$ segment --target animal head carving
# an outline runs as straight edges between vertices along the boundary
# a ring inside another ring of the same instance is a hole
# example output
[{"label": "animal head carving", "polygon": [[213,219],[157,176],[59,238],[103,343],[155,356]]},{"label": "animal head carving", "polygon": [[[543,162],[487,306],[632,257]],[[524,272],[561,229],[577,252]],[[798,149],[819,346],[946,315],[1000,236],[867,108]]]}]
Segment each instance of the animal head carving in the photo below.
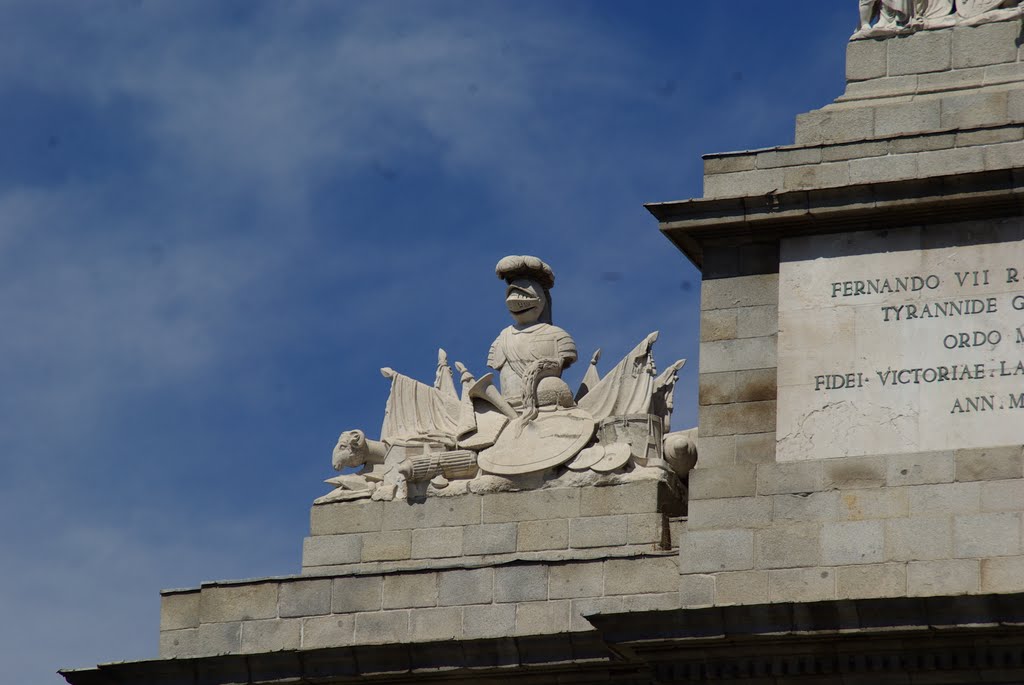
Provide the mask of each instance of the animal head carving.
[{"label": "animal head carving", "polygon": [[340,471],[345,468],[353,468],[365,465],[369,458],[369,449],[364,432],[360,430],[349,430],[341,433],[333,452],[332,463],[335,470]]}]

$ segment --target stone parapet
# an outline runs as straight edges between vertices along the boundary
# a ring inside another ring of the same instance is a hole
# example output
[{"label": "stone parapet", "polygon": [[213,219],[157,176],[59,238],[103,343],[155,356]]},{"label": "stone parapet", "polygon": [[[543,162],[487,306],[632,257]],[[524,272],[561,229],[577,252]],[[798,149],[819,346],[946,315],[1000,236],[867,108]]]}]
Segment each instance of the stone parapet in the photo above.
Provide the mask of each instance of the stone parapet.
[{"label": "stone parapet", "polygon": [[190,657],[360,645],[427,642],[448,639],[476,639],[589,631],[593,628],[583,616],[601,612],[645,611],[679,608],[679,569],[675,552],[621,558],[552,563],[512,563],[483,568],[341,576],[329,578],[291,577],[229,583],[208,583],[197,589],[166,591],[162,596],[160,658]]},{"label": "stone parapet", "polygon": [[362,501],[315,505],[311,513],[311,532],[303,547],[303,573],[379,572],[506,563],[520,559],[536,561],[547,558],[582,559],[671,548],[670,518],[684,513],[685,501],[683,485],[667,472],[664,478],[641,480],[603,487],[569,488],[431,498],[419,503]]}]

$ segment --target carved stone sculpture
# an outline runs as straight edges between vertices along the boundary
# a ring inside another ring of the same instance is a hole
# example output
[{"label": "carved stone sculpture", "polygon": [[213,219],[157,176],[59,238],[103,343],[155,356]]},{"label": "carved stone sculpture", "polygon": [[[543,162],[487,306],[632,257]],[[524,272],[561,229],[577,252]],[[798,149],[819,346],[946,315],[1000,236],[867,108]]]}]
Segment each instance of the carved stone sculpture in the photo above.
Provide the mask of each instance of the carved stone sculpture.
[{"label": "carved stone sculpture", "polygon": [[675,384],[685,360],[677,361],[658,374],[651,350],[659,334],[649,334],[603,377],[598,373],[599,350],[592,358],[576,396],[560,376],[578,357],[573,337],[552,322],[553,270],[537,257],[516,255],[503,258],[496,267],[497,276],[506,282],[505,305],[514,321],[492,343],[487,364],[499,374],[500,391],[490,372],[477,379],[462,362],[455,362],[461,388],[460,397],[445,351],[439,349],[434,384],[427,385],[386,367],[380,371],[392,383],[379,440],[369,440],[361,430],[347,431],[341,434],[331,462],[342,474],[326,481],[336,488],[317,503],[366,498],[380,500],[520,488],[607,483],[625,479],[656,476],[660,470],[686,475],[696,458],[695,442],[690,433],[669,434]]},{"label": "carved stone sculpture", "polygon": [[1019,16],[1024,12],[1020,0],[859,0],[860,19],[858,28],[852,39],[890,36],[902,33],[948,27],[957,24],[973,24],[1002,20]]}]

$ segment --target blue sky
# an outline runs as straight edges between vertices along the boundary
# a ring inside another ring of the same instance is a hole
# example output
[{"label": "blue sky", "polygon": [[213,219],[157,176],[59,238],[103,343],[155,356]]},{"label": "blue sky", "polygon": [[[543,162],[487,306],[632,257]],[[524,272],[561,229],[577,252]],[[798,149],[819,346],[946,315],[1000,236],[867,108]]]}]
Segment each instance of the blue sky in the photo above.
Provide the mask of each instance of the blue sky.
[{"label": "blue sky", "polygon": [[[377,370],[387,365],[424,380],[432,379],[437,346],[482,374],[489,343],[508,322],[493,264],[507,253],[537,254],[555,269],[554,320],[574,335],[584,360],[600,345],[606,369],[650,330],[663,332],[654,352],[661,365],[688,357],[676,403],[676,428],[695,424],[699,274],[661,235],[642,203],[700,196],[702,153],[791,143],[795,114],[824,105],[841,92],[845,43],[857,20],[854,0],[611,2],[552,1],[374,2],[182,0],[0,0],[0,455],[0,643],[5,645],[5,681],[56,684],[55,669],[156,656],[159,590],[217,579],[297,573],[311,500],[325,492],[333,443],[342,429],[379,430],[388,386]],[[573,386],[583,373],[581,363],[567,374]]]}]

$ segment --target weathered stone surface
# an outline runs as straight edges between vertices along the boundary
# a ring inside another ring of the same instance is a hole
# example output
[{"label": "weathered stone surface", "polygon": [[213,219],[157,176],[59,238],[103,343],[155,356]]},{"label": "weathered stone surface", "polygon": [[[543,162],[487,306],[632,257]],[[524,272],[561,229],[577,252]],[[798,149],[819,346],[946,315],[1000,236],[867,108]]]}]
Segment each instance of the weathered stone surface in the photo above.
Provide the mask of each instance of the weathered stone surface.
[{"label": "weathered stone surface", "polygon": [[193,656],[201,652],[198,640],[198,628],[189,629],[161,630],[159,637],[159,658],[164,659]]},{"label": "weathered stone surface", "polygon": [[806,568],[782,569],[769,571],[769,601],[774,602],[813,602],[834,599],[836,595],[835,575],[831,568]]},{"label": "weathered stone surface", "polygon": [[384,577],[383,590],[383,609],[414,608],[434,606],[438,604],[438,574],[434,572],[389,575]]},{"label": "weathered stone surface", "polygon": [[462,609],[458,607],[440,607],[436,608],[413,609],[409,616],[409,628],[411,640],[418,642],[458,639],[462,637],[463,629],[462,623],[463,619]]},{"label": "weathered stone surface", "polygon": [[886,41],[888,52],[887,56],[888,64],[887,73],[892,76],[904,74],[917,74],[947,70],[952,67],[952,31],[934,31],[917,33],[912,35],[895,37]]},{"label": "weathered stone surface", "polygon": [[908,596],[934,596],[967,594],[977,592],[980,586],[980,561],[972,559],[945,560],[909,562],[907,569],[907,588]]},{"label": "weathered stone surface", "polygon": [[1024,479],[1004,481],[996,481],[981,484],[981,510],[985,512],[1014,511],[1020,511],[1024,506]]},{"label": "weathered stone surface", "polygon": [[197,630],[196,640],[198,648],[197,655],[237,654],[241,649],[241,622],[223,622],[221,623],[201,623]]},{"label": "weathered stone surface", "polygon": [[598,516],[574,519],[570,521],[569,539],[570,547],[576,548],[602,547],[624,545],[627,541],[627,518],[623,515],[615,516]]},{"label": "weathered stone surface", "polygon": [[160,623],[160,630],[165,631],[198,627],[199,623],[200,592],[185,592],[181,593],[165,594],[161,596]]},{"label": "weathered stone surface", "polygon": [[1014,22],[998,22],[977,26],[955,28],[952,33],[952,65],[954,69],[960,69],[1016,61],[1019,29],[1019,25]]},{"label": "weathered stone surface", "polygon": [[463,527],[448,527],[444,528],[431,528],[411,531],[411,558],[416,559],[457,557],[463,555]]},{"label": "weathered stone surface", "polygon": [[823,468],[821,463],[816,462],[763,464],[757,467],[757,494],[762,495],[768,495],[821,491],[823,482]]},{"label": "weathered stone surface", "polygon": [[332,587],[332,612],[338,614],[375,611],[382,609],[382,592],[383,580],[381,576],[335,577]]},{"label": "weathered stone surface", "polygon": [[839,518],[845,520],[887,519],[908,516],[909,500],[907,488],[873,488],[875,489],[843,490],[838,498],[839,512]]},{"label": "weathered stone surface", "polygon": [[315,649],[346,646],[352,644],[354,636],[355,620],[355,615],[330,615],[307,618],[302,621],[302,649]]},{"label": "weathered stone surface", "polygon": [[721,531],[688,531],[681,535],[680,550],[680,565],[682,573],[710,573],[719,571],[744,570],[754,568],[754,530],[723,530]]},{"label": "weathered stone surface", "polygon": [[874,488],[886,484],[886,463],[884,458],[879,456],[861,456],[830,459],[823,463],[823,487],[827,489],[837,489],[842,490],[851,489]]},{"label": "weathered stone surface", "polygon": [[313,616],[331,613],[332,595],[332,582],[329,578],[282,583],[279,590],[279,615],[283,618]]},{"label": "weathered stone surface", "polygon": [[958,450],[954,453],[955,465],[955,476],[957,481],[983,481],[1012,479],[1024,477],[1024,460],[1021,446],[1009,446],[1007,447]]},{"label": "weathered stone surface", "polygon": [[360,613],[355,615],[354,644],[388,644],[409,641],[409,621],[410,613],[407,609],[398,611],[385,611],[369,613]]},{"label": "weathered stone surface", "polygon": [[884,521],[878,520],[824,524],[821,533],[821,559],[823,565],[841,565],[879,563],[885,560],[885,550]]},{"label": "weathered stone surface", "polygon": [[387,502],[383,510],[382,529],[386,531],[451,526],[466,526],[481,523],[481,497],[474,495],[467,495],[459,497],[429,498],[422,502],[408,503],[401,501]]},{"label": "weathered stone surface", "polygon": [[439,599],[438,604],[442,606],[456,606],[474,604],[486,604],[492,602],[494,595],[493,591],[495,569],[489,568],[444,571],[440,573]]},{"label": "weathered stone surface", "polygon": [[939,451],[941,452],[919,453],[889,456],[887,460],[887,472],[886,481],[888,485],[915,485],[953,482],[955,475],[955,464],[953,451]]},{"label": "weathered stone surface", "polygon": [[[735,436],[735,459],[738,464],[763,464],[775,462],[776,453],[776,432],[771,432],[747,434]],[[705,458],[701,452],[701,459]]]},{"label": "weathered stone surface", "polygon": [[466,639],[476,639],[502,637],[512,635],[515,630],[516,612],[517,604],[500,604],[468,606],[463,609],[463,634]]},{"label": "weathered stone surface", "polygon": [[700,342],[706,342],[731,339],[737,338],[737,321],[738,317],[736,309],[720,309],[701,312],[700,325]]},{"label": "weathered stone surface", "polygon": [[580,488],[562,488],[558,489],[505,493],[494,493],[482,498],[482,523],[504,523],[508,522],[574,518],[580,516]]},{"label": "weathered stone surface", "polygon": [[689,506],[688,530],[692,531],[741,528],[760,528],[772,525],[772,499],[768,497],[733,497],[721,499],[704,499],[692,501]]},{"label": "weathered stone surface", "polygon": [[408,559],[412,556],[411,545],[411,531],[407,530],[385,531],[362,535],[361,558],[363,562],[399,560]]},{"label": "weathered stone surface", "polygon": [[955,516],[953,526],[954,556],[972,558],[1018,555],[1022,553],[1021,544],[1021,512],[1003,512],[972,515]]},{"label": "weathered stone surface", "polygon": [[568,548],[569,530],[569,521],[565,519],[553,519],[537,521],[525,521],[518,524],[517,529],[517,550],[522,551],[529,551],[563,549]]},{"label": "weathered stone surface", "polygon": [[494,601],[499,603],[510,602],[526,602],[546,600],[548,595],[548,567],[540,564],[534,565],[519,565],[499,567],[494,569]]},{"label": "weathered stone surface", "polygon": [[947,559],[952,557],[953,547],[952,518],[948,516],[938,517],[895,519],[886,522],[885,537],[885,555],[888,560],[909,561]]},{"label": "weathered stone surface", "polygon": [[819,546],[821,526],[815,524],[793,524],[784,526],[778,525],[771,528],[757,531],[755,535],[755,566],[760,569],[817,566],[821,557]]},{"label": "weathered stone surface", "polygon": [[702,284],[701,311],[720,309],[777,304],[778,300],[778,275],[774,273],[723,279],[704,280]]},{"label": "weathered stone surface", "polygon": [[665,530],[668,524],[666,515],[655,513],[649,514],[635,514],[627,515],[627,529],[626,536],[629,544],[660,544],[666,540],[668,531]]},{"label": "weathered stone surface", "polygon": [[993,593],[1015,593],[1024,592],[1024,557],[1020,556],[988,558],[981,561],[981,591]]},{"label": "weathered stone surface", "polygon": [[980,499],[981,485],[977,483],[942,483],[944,484],[926,485],[909,488],[908,492],[910,511],[910,516],[919,516],[959,514],[972,514],[980,512]]},{"label": "weathered stone surface", "polygon": [[241,653],[255,653],[299,649],[301,642],[301,631],[302,623],[300,619],[273,619],[269,620],[246,621],[241,624]]},{"label": "weathered stone surface", "polygon": [[533,635],[565,632],[569,631],[571,604],[570,600],[562,600],[558,601],[535,601],[516,604],[515,628],[514,635]]},{"label": "weathered stone surface", "polygon": [[200,597],[200,623],[208,623],[242,621],[273,618],[277,617],[278,591],[278,584],[269,582],[256,584],[213,586],[203,588]]},{"label": "weathered stone surface", "polygon": [[468,527],[464,530],[463,549],[465,555],[478,555],[497,554],[514,552],[516,548],[517,527],[515,523],[503,523],[499,524],[486,524]]},{"label": "weathered stone surface", "polygon": [[[736,445],[738,436],[733,435],[709,437],[698,435],[698,468],[708,470],[736,465],[737,455]],[[774,450],[774,438],[771,446]]]},{"label": "weathered stone surface", "polygon": [[795,494],[776,495],[769,497],[759,497],[758,500],[769,500],[772,504],[772,512],[771,520],[772,524],[802,523],[809,522],[830,522],[838,519],[840,493],[832,491]]},{"label": "weathered stone surface", "polygon": [[651,594],[639,594],[622,596],[622,609],[626,612],[653,611],[665,611],[681,608],[680,594],[677,590],[676,592],[671,592]]},{"label": "weathered stone surface", "polygon": [[[680,580],[680,597],[681,607],[692,608],[714,605],[715,601],[716,576],[692,574],[682,576]],[[725,574],[719,574],[718,578]]]},{"label": "weathered stone surface", "polygon": [[863,565],[840,567],[836,569],[836,591],[838,599],[862,599],[905,596],[907,589],[907,578],[906,565],[897,563]]},{"label": "weathered stone surface", "polygon": [[334,535],[377,531],[381,530],[385,502],[361,501],[318,505],[313,506],[311,510],[311,535]]},{"label": "weathered stone surface", "polygon": [[553,599],[561,599],[583,597],[594,597],[601,596],[604,591],[604,574],[601,562],[575,563],[552,565],[549,569],[549,587],[548,598]]},{"label": "weathered stone surface", "polygon": [[702,374],[769,368],[776,366],[777,344],[775,335],[767,335],[762,337],[732,339],[700,343],[700,369]]},{"label": "weathered stone surface", "polygon": [[606,561],[604,565],[605,576],[604,595],[617,595],[634,594],[639,589],[651,592],[667,592],[678,589],[679,583],[679,563],[675,557],[663,558],[615,559]]},{"label": "weathered stone surface", "polygon": [[861,40],[850,42],[847,47],[846,64],[846,77],[848,81],[856,81],[884,77],[887,72],[887,42],[883,40]]},{"label": "weathered stone surface", "polygon": [[357,534],[349,534],[345,535],[320,535],[306,538],[303,542],[303,566],[307,567],[359,563],[362,559],[362,536]]},{"label": "weathered stone surface", "polygon": [[593,626],[586,620],[585,616],[603,613],[614,613],[622,611],[623,601],[621,597],[593,597],[595,598],[576,599],[572,600],[571,608],[570,631],[581,631],[592,630]]},{"label": "weathered stone surface", "polygon": [[690,500],[729,498],[736,497],[751,496],[755,495],[756,469],[755,465],[736,465],[729,467],[700,468],[700,462],[698,457],[698,466],[690,475]]},{"label": "weathered stone surface", "polygon": [[730,434],[759,434],[774,430],[776,422],[776,401],[761,401],[759,402],[742,402],[701,407],[699,411],[699,419],[701,430],[711,437]]},{"label": "weathered stone surface", "polygon": [[715,605],[746,605],[767,603],[769,599],[769,572],[764,570],[744,571],[724,573],[715,575],[716,587]]}]

